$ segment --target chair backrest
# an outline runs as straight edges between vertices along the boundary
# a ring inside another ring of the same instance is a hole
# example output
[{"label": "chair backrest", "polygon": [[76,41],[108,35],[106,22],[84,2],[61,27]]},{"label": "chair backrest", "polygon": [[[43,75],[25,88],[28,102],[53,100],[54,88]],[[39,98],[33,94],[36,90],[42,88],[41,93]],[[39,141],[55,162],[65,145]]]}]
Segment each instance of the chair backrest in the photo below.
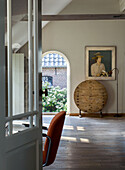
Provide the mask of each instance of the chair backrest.
[{"label": "chair backrest", "polygon": [[[52,120],[48,129],[47,137],[48,135],[51,139],[51,146],[48,159],[48,162],[46,166],[47,166],[53,163],[55,159],[59,144],[62,131],[64,123],[66,112],[64,111],[60,111],[62,112],[57,113]],[[44,152],[45,156],[47,154],[48,146],[48,141],[46,138],[44,146]]]}]

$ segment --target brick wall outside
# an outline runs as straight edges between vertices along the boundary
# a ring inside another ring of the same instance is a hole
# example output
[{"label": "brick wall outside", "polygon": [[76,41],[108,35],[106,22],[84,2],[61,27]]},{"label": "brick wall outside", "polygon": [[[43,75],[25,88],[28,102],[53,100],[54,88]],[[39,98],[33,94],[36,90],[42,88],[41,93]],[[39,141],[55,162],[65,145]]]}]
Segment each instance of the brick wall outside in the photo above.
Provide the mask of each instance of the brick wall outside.
[{"label": "brick wall outside", "polygon": [[42,68],[42,76],[52,76],[53,78],[53,86],[59,86],[61,88],[67,88],[67,68],[56,68],[56,71],[55,68]]}]

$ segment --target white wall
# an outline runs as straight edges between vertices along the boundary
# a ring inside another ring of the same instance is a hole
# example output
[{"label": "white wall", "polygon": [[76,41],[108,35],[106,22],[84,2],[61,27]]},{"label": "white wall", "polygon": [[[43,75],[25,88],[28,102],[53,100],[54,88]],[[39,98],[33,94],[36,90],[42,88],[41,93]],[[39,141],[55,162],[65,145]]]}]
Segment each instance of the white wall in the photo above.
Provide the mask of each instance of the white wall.
[{"label": "white wall", "polygon": [[[51,50],[56,50],[61,52],[65,54],[67,57],[70,63],[71,67],[71,75],[70,79],[71,83],[71,94],[70,98],[71,104],[70,102],[71,108],[71,113],[78,113],[78,109],[75,104],[73,99],[74,91],[77,85],[81,82],[85,80],[85,46],[90,45],[96,46],[101,45],[108,46],[108,45],[112,46],[112,45],[117,47],[117,66],[119,69],[119,112],[124,113],[125,113],[125,103],[124,105],[125,97],[125,92],[124,88],[125,84],[125,76],[124,72],[125,62],[125,21],[120,20],[122,21],[64,21],[52,22],[47,25],[43,30],[43,37],[42,35],[43,42],[42,46],[43,52],[45,52]],[[116,81],[102,81],[108,92],[108,97],[109,95],[108,102],[102,112],[113,113],[117,111],[116,106]]]},{"label": "white wall", "polygon": [[[43,28],[42,39],[43,43],[42,44],[42,53],[53,50],[59,51],[66,55],[70,63],[71,69],[70,84],[70,91],[71,89],[70,101],[71,113],[78,113],[78,109],[75,104],[73,99],[74,91],[77,85],[81,82],[85,80],[85,46],[90,45],[96,46],[100,45],[104,46],[112,45],[117,47],[117,66],[120,72],[119,75],[119,112],[125,113],[125,106],[124,102],[125,98],[125,89],[124,91],[125,81],[124,69],[125,61],[125,20],[117,21],[61,21],[51,22]],[[116,14],[120,12],[119,0],[73,0],[60,14],[101,14]],[[117,108],[116,107],[117,102],[116,99],[116,81],[102,81],[108,92],[108,102],[104,108],[103,112],[111,113],[116,112]],[[20,50],[27,56],[27,44]]]},{"label": "white wall", "polygon": [[12,68],[13,76],[13,82],[12,80],[13,86],[13,115],[19,114],[20,113],[24,113],[24,54],[13,54],[13,70]]},{"label": "white wall", "polygon": [[98,14],[100,13],[105,14],[113,14],[120,13],[120,7],[119,0],[72,0],[72,2],[60,13],[65,14],[84,14],[82,13],[87,14],[95,14],[93,13]]}]

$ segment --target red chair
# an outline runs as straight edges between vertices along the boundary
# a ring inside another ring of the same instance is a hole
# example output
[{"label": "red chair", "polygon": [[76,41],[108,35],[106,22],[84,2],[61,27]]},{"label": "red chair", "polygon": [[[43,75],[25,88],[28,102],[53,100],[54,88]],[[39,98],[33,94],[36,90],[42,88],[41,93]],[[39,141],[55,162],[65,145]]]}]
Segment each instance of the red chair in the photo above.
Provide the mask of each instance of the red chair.
[{"label": "red chair", "polygon": [[[62,131],[64,123],[66,112],[64,111],[60,111],[62,112],[57,113],[52,120],[48,129],[47,135],[45,134],[43,134],[43,137],[46,137],[45,144],[44,143],[43,158],[43,167],[46,166],[48,166],[53,163],[56,157],[56,155],[58,148],[59,144]],[[47,128],[45,127],[42,128],[45,130],[47,130]]]}]

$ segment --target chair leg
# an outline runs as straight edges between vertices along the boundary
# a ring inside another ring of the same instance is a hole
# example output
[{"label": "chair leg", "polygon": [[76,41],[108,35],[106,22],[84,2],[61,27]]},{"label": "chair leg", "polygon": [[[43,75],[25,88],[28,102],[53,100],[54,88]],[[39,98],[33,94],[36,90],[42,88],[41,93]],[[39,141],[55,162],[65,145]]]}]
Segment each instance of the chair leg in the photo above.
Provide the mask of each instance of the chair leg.
[{"label": "chair leg", "polygon": [[49,141],[48,148],[47,152],[46,161],[43,165],[44,168],[47,164],[48,162],[49,155],[51,144],[51,138],[45,134],[42,134],[42,136],[47,138]]}]

